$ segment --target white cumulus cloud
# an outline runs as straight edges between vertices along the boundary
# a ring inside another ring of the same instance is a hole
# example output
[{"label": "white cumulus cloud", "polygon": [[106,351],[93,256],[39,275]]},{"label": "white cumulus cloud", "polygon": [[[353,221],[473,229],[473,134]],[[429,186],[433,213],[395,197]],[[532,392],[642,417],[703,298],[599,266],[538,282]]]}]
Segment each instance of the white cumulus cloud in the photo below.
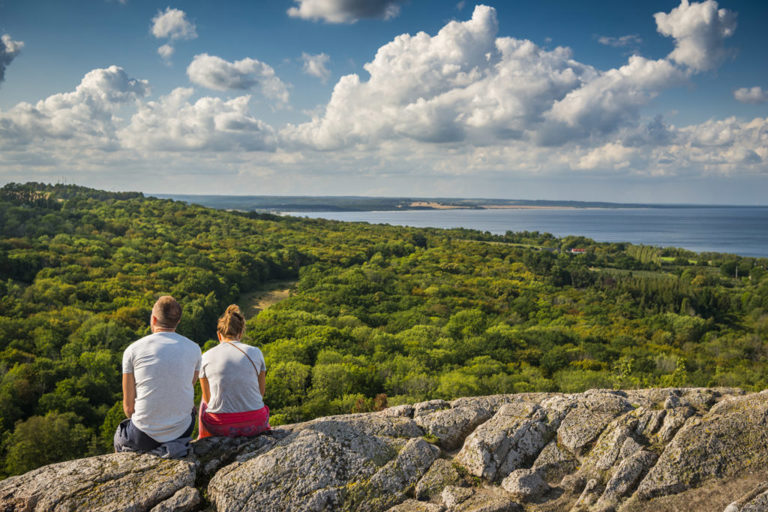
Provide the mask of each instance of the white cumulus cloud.
[{"label": "white cumulus cloud", "polygon": [[331,23],[353,23],[363,18],[373,18],[390,19],[399,15],[400,5],[404,0],[293,0],[299,5],[288,9],[288,16],[317,21],[322,20]]},{"label": "white cumulus cloud", "polygon": [[195,55],[186,72],[193,83],[211,89],[223,91],[230,90],[249,90],[258,89],[264,96],[281,104],[287,103],[289,99],[288,86],[276,76],[272,67],[255,59],[247,58],[232,62],[227,61],[219,57],[206,54]]},{"label": "white cumulus cloud", "polygon": [[424,142],[490,144],[505,140],[520,139],[543,145],[553,145],[608,134],[635,120],[641,107],[646,104],[660,91],[683,81],[686,74],[668,60],[650,60],[633,55],[625,66],[603,72],[574,60],[570,49],[560,48],[548,51],[529,41],[506,37],[497,39],[498,22],[493,7],[476,6],[470,21],[450,22],[433,37],[423,32],[415,35],[401,35],[379,49],[374,59],[364,66],[370,77],[366,82],[357,75],[343,76],[336,85],[324,113],[301,125],[289,125],[282,131],[286,139],[318,149],[329,150],[359,144],[375,144],[385,140],[405,138]]},{"label": "white cumulus cloud", "polygon": [[617,69],[613,69],[601,74],[554,103],[548,117],[553,120],[560,121],[572,128],[578,128],[583,134],[585,129],[591,132],[605,133],[615,130],[624,123],[636,118],[639,107],[646,104],[658,91],[684,81],[684,74],[667,60],[649,60],[639,56],[632,56],[627,64]]},{"label": "white cumulus cloud", "polygon": [[100,148],[108,148],[114,145],[117,116],[117,110],[123,105],[138,101],[149,93],[148,84],[145,80],[131,79],[121,67],[111,66],[109,68],[95,69],[87,73],[74,91],[55,94],[33,105],[25,102],[20,103],[6,112],[0,112],[0,145],[24,145],[49,139],[61,141],[68,141],[74,144]]},{"label": "white cumulus cloud", "polygon": [[713,0],[707,0],[701,3],[682,0],[680,5],[668,13],[659,12],[654,15],[659,33],[675,39],[675,49],[669,54],[669,58],[696,71],[702,71],[709,70],[717,66],[729,53],[724,44],[724,40],[734,34],[736,27],[736,14],[726,9],[718,9],[718,4]]},{"label": "white cumulus cloud", "polygon": [[744,103],[757,104],[765,103],[768,99],[768,90],[765,90],[758,86],[750,88],[740,88],[734,91],[734,98],[739,101]]},{"label": "white cumulus cloud", "polygon": [[304,73],[319,78],[324,84],[330,77],[330,71],[327,67],[331,57],[324,53],[313,55],[302,52],[303,68]]},{"label": "white cumulus cloud", "polygon": [[197,38],[196,25],[188,20],[186,13],[181,10],[167,7],[165,11],[159,11],[152,20],[152,25],[150,30],[153,36],[159,39],[167,39],[169,42],[160,46],[157,51],[166,63],[170,65],[170,59],[174,52],[173,42],[181,40],[189,40]]},{"label": "white cumulus cloud", "polygon": [[177,40],[189,40],[197,38],[196,25],[188,20],[185,12],[181,10],[167,7],[165,11],[158,11],[157,15],[152,19],[151,33],[157,38],[165,38],[172,41]]},{"label": "white cumulus cloud", "polygon": [[190,101],[194,91],[190,88],[177,88],[168,95],[161,98],[157,101],[151,101],[140,104],[137,113],[133,115],[128,126],[121,130],[119,135],[124,147],[150,151],[264,151],[273,150],[275,146],[275,138],[272,128],[251,115],[248,108],[250,96],[246,95],[229,100],[211,97],[203,97],[194,102]]},{"label": "white cumulus cloud", "polygon": [[9,34],[4,34],[0,39],[0,83],[5,79],[5,70],[20,52],[24,45],[24,43],[20,41],[14,41]]}]

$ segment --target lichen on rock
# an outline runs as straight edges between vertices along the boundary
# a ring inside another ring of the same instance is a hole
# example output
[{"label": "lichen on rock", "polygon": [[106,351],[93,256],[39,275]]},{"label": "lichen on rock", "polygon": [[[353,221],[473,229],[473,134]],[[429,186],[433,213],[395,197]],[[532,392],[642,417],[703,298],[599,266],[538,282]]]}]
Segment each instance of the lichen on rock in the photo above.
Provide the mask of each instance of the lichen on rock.
[{"label": "lichen on rock", "polygon": [[184,460],[165,460],[152,455],[128,453],[112,454],[50,465],[0,482],[0,511],[194,512],[239,511],[492,512],[513,511],[636,512],[682,510],[690,503],[698,511],[752,512],[768,508],[768,393],[749,393],[731,389],[667,389],[622,391],[596,390],[579,394],[536,393],[462,398],[449,402],[439,400],[399,406],[379,412],[333,416],[274,429],[271,433],[253,438],[209,438],[193,443],[192,453]]}]

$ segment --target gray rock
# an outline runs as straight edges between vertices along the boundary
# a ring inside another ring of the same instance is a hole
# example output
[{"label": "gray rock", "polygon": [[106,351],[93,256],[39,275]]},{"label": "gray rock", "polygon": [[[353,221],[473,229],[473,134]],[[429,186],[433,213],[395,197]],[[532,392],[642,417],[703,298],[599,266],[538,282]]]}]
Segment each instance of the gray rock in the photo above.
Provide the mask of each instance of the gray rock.
[{"label": "gray rock", "polygon": [[618,392],[624,396],[634,407],[643,407],[649,409],[653,409],[657,408],[672,396],[680,396],[683,392],[678,388],[651,388],[653,389],[627,390]]},{"label": "gray rock", "polygon": [[753,394],[744,396],[731,396],[718,403],[703,417],[689,419],[664,450],[657,463],[639,485],[637,493],[639,498],[644,499],[681,492],[707,479],[732,475],[740,471],[765,468],[768,463],[768,430],[765,425],[765,419],[768,414],[768,394]]},{"label": "gray rock", "polygon": [[635,430],[637,434],[647,439],[661,428],[664,419],[667,413],[667,411],[663,409],[659,410],[650,410],[641,406],[640,408],[636,409],[637,413],[638,423]]},{"label": "gray rock", "polygon": [[378,470],[368,482],[350,489],[344,504],[345,509],[352,510],[383,511],[406,499],[406,492],[410,491],[433,463],[439,455],[439,449],[420,438],[416,438],[408,441],[397,457]]},{"label": "gray rock", "polygon": [[455,408],[462,407],[468,407],[483,411],[490,417],[494,415],[502,405],[514,402],[521,402],[539,403],[553,396],[560,396],[553,393],[522,393],[518,394],[513,394],[495,395],[476,397],[461,397],[450,402],[451,407]]},{"label": "gray rock", "polygon": [[241,463],[236,462],[220,470],[211,480],[208,487],[209,500],[220,510],[238,510],[245,509],[254,511],[291,510],[338,510],[344,502],[347,487],[370,478],[385,464],[396,457],[397,451],[382,437],[371,435],[357,429],[358,418],[353,418],[352,424],[336,417],[304,424],[292,434],[282,440],[271,450]]},{"label": "gray rock", "polygon": [[587,509],[596,503],[600,496],[600,486],[598,480],[594,479],[590,479],[586,484],[581,494],[577,500],[572,510],[573,511],[578,511]]},{"label": "gray rock", "polygon": [[[290,435],[276,443],[274,448],[242,462],[237,462],[220,470],[211,480],[208,487],[209,500],[220,510],[245,509],[254,511],[267,510],[345,510],[363,496],[371,496],[375,488],[387,493],[406,489],[396,489],[397,485],[413,486],[437,456],[438,449],[419,438],[406,442],[408,437],[420,437],[423,432],[409,417],[386,417],[375,414],[330,417],[292,426],[282,427],[293,431]],[[380,510],[386,505],[395,505],[383,499],[379,504],[369,510]],[[374,477],[381,469],[380,477]]]},{"label": "gray rock", "polygon": [[378,413],[379,415],[387,417],[405,417],[412,418],[414,413],[414,407],[411,405],[405,404],[403,405],[394,406],[383,410]]},{"label": "gray rock", "polygon": [[630,437],[623,442],[619,455],[619,460],[623,461],[624,460],[632,456],[644,448],[640,445],[634,438]]},{"label": "gray rock", "polygon": [[595,506],[599,511],[608,510],[612,510],[618,505],[622,498],[626,498],[639,480],[657,460],[657,455],[646,450],[639,450],[627,458],[622,461],[611,478],[606,485],[603,493],[598,500]]},{"label": "gray rock", "polygon": [[456,469],[451,461],[444,459],[437,459],[417,483],[414,491],[417,499],[430,499],[439,495],[446,486],[451,485],[461,485],[462,481],[462,477]]},{"label": "gray rock", "polygon": [[0,510],[36,511],[79,511],[84,510],[100,512],[115,511],[141,511],[148,510],[175,495],[178,491],[194,484],[196,472],[194,463],[188,461],[163,459],[148,454],[118,453],[48,465],[19,476],[14,476],[0,482]]},{"label": "gray rock", "polygon": [[672,439],[677,432],[684,424],[689,417],[693,416],[695,412],[692,407],[685,405],[686,406],[675,407],[667,410],[660,429],[657,434],[659,440],[665,444],[672,440]]},{"label": "gray rock", "polygon": [[423,415],[432,413],[432,412],[444,409],[448,409],[452,406],[448,402],[438,399],[418,403],[413,405],[414,411],[412,416],[416,418]]},{"label": "gray rock", "polygon": [[754,497],[737,511],[739,512],[764,512],[768,510],[768,490]]},{"label": "gray rock", "polygon": [[523,507],[512,499],[502,491],[497,488],[488,488],[478,489],[475,493],[452,508],[448,508],[450,512],[523,512]]},{"label": "gray rock", "polygon": [[530,469],[518,469],[509,474],[502,482],[501,487],[505,490],[516,500],[525,502],[535,500],[542,496],[550,490],[549,486],[537,471]]},{"label": "gray rock", "polygon": [[384,416],[377,413],[357,413],[359,414],[340,415],[325,417],[302,423],[282,426],[280,428],[289,432],[299,432],[305,429],[311,429],[320,422],[330,422],[343,423],[359,433],[369,436],[378,436],[408,438],[424,436],[424,432],[411,418],[398,416]]},{"label": "gray rock", "polygon": [[439,441],[441,447],[447,450],[453,450],[461,446],[467,435],[473,431],[476,427],[490,418],[491,412],[484,409],[464,406],[440,410],[415,417],[415,422],[427,433],[436,437]]},{"label": "gray rock", "polygon": [[172,497],[162,502],[151,509],[150,512],[190,512],[196,509],[197,505],[199,505],[201,501],[201,497],[199,491],[193,487],[185,487],[176,492]]},{"label": "gray rock", "polygon": [[557,441],[553,440],[546,445],[532,465],[532,469],[536,470],[541,474],[544,479],[551,483],[560,481],[565,476],[573,472],[578,468],[579,462],[574,456],[565,450],[558,446]]},{"label": "gray rock", "polygon": [[764,482],[759,485],[733,503],[729,504],[723,512],[765,512],[768,508],[768,482]]},{"label": "gray rock", "polygon": [[419,501],[413,499],[409,499],[391,508],[386,512],[441,512],[445,509],[437,504]]},{"label": "gray rock", "polygon": [[449,509],[453,509],[458,505],[471,497],[475,491],[474,489],[456,486],[446,486],[441,493],[442,504]]},{"label": "gray rock", "polygon": [[601,390],[594,390],[575,397],[575,405],[567,414],[560,424],[557,433],[558,442],[574,454],[581,455],[582,451],[597,438],[606,426],[616,417],[633,409],[632,405],[624,397],[617,393]]},{"label": "gray rock", "polygon": [[222,467],[232,462],[238,458],[243,459],[257,455],[274,447],[278,440],[288,435],[289,432],[276,429],[271,435],[261,435],[254,437],[208,437],[192,443],[192,459],[197,461],[202,475],[209,478]]},{"label": "gray rock", "polygon": [[622,448],[627,441],[630,440],[637,424],[637,419],[628,415],[616,420],[610,424],[600,436],[595,444],[595,446],[586,459],[585,466],[589,467],[593,466],[600,471],[605,471],[611,468],[620,456]]},{"label": "gray rock", "polygon": [[[768,392],[745,394],[739,389],[720,388],[613,391],[598,390],[580,394],[538,393],[461,398],[450,402],[439,400],[399,406],[379,412],[336,416],[285,426],[257,438],[210,438],[194,443],[191,455],[180,462],[126,452],[52,465],[0,482],[0,511],[190,511],[200,509],[201,491],[192,486],[208,485],[209,510],[288,511],[439,512],[446,506],[449,512],[523,511],[521,502],[528,500],[530,510],[601,512],[611,510],[653,510],[708,505],[707,494],[720,491],[721,507],[762,480],[768,460]],[[729,512],[768,511],[768,482],[729,504]],[[425,435],[438,437],[441,446],[449,450],[464,443],[454,458],[424,440]],[[431,499],[431,503],[417,501],[412,498]]]},{"label": "gray rock", "polygon": [[472,475],[478,476],[494,481],[502,479],[512,471],[532,462],[542,449],[551,439],[564,412],[556,408],[550,411],[538,405],[525,402],[514,402],[502,406],[494,416],[468,436],[461,450],[456,457],[456,461],[463,465]]}]

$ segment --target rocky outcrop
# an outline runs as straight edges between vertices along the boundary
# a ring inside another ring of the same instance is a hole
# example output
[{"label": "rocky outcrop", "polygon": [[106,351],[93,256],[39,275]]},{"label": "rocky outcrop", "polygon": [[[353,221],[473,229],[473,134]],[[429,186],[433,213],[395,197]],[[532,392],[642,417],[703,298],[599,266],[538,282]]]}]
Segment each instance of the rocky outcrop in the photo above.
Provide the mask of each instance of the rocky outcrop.
[{"label": "rocky outcrop", "polygon": [[[195,482],[195,464],[190,461],[168,460],[149,455],[119,453],[77,460],[46,466],[22,475],[9,478],[0,483],[0,510],[9,511],[123,511],[168,510],[165,506],[166,502],[179,503],[195,503],[186,510],[192,510],[199,502],[199,492],[193,487]],[[183,509],[174,505],[173,511]]]},{"label": "rocky outcrop", "polygon": [[595,390],[579,394],[540,393],[464,398],[448,402],[440,400],[399,406],[376,413],[335,416],[277,428],[269,434],[253,438],[209,438],[194,444],[193,453],[184,460],[164,460],[151,455],[113,454],[51,465],[0,482],[0,512],[11,511],[350,511],[391,512],[596,511],[645,511],[682,510],[743,512],[768,510],[768,392],[746,394],[736,389],[655,389],[624,391]]}]

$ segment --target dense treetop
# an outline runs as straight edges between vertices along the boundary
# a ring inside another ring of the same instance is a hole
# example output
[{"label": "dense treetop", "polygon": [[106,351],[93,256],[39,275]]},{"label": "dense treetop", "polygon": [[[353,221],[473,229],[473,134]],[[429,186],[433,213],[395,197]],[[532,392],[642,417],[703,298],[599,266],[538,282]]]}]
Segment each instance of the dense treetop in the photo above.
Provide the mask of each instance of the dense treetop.
[{"label": "dense treetop", "polygon": [[621,388],[675,385],[765,387],[768,367],[768,260],[625,244],[598,243],[579,237],[557,238],[534,231],[500,236],[465,229],[439,230],[292,218],[253,213],[226,212],[130,193],[111,193],[80,187],[31,183],[7,185],[0,190],[0,431],[0,476],[22,472],[46,463],[110,450],[115,425],[121,420],[120,365],[123,348],[148,332],[150,307],[160,294],[173,294],[185,308],[179,332],[210,348],[217,318],[226,306],[275,279],[297,280],[291,297],[249,320],[245,341],[261,347],[267,360],[267,400],[275,424],[438,397],[530,391],[578,391],[595,387]]}]

